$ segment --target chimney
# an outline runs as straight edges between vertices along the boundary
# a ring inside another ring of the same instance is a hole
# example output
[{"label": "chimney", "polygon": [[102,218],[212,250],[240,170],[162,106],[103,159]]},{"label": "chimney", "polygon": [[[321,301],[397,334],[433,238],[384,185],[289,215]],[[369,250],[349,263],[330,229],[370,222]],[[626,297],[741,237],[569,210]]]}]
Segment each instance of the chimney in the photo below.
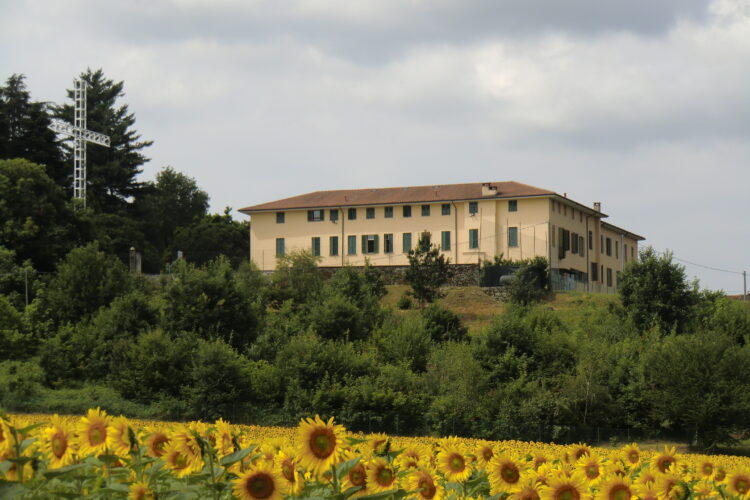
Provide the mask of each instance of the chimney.
[{"label": "chimney", "polygon": [[594,202],[593,205],[595,211],[600,212],[601,212],[601,202]]},{"label": "chimney", "polygon": [[482,195],[483,197],[488,196],[496,196],[497,194],[497,187],[493,186],[489,183],[483,183],[482,186]]}]

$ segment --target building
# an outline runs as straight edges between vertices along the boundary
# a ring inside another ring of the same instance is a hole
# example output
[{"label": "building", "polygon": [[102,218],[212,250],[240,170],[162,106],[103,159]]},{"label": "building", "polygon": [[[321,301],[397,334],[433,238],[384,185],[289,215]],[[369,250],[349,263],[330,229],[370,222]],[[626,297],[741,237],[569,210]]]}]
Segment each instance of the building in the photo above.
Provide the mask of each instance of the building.
[{"label": "building", "polygon": [[600,203],[587,206],[553,192],[516,182],[494,182],[370,189],[319,191],[243,208],[239,211],[250,216],[250,257],[261,270],[274,270],[277,256],[299,249],[305,249],[320,257],[320,266],[363,265],[366,257],[375,266],[408,266],[407,253],[416,243],[421,233],[427,232],[453,264],[475,264],[502,255],[513,260],[541,256],[549,258],[554,288],[614,292],[617,275],[628,261],[637,258],[638,243],[643,237],[604,221],[609,216],[602,212]]}]

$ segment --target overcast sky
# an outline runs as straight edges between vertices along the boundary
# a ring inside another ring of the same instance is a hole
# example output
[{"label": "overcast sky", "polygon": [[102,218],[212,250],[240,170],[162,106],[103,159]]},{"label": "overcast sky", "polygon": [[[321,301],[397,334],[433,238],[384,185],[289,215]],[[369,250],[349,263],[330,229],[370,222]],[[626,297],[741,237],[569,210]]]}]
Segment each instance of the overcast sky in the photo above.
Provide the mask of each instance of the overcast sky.
[{"label": "overcast sky", "polygon": [[[658,250],[671,249],[679,259],[733,271],[750,268],[750,0],[296,0],[129,0],[0,0],[0,79],[22,72],[34,99],[62,103],[73,78],[88,67],[103,69],[107,78],[125,82],[126,98],[143,138],[154,140],[142,179],[151,179],[167,164],[191,176],[210,194],[213,211],[242,207],[315,190],[513,180],[557,191],[585,204],[601,201],[612,223],[643,235]],[[685,264],[689,277],[698,277],[704,287],[742,293],[742,276]]]}]

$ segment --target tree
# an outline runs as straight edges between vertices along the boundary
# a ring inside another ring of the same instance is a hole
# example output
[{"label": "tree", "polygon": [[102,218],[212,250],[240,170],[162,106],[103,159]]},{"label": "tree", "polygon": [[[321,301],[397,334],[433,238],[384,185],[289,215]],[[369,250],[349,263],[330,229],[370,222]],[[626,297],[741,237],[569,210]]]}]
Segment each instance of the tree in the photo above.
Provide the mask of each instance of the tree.
[{"label": "tree", "polygon": [[195,179],[175,170],[171,167],[166,167],[157,174],[156,182],[147,182],[143,185],[139,195],[134,201],[135,211],[142,222],[145,235],[158,257],[159,261],[163,259],[165,250],[172,245],[177,230],[191,225],[195,221],[203,218],[207,215],[209,195],[198,187]]},{"label": "tree", "polygon": [[450,277],[451,271],[449,265],[449,259],[442,255],[439,248],[432,245],[430,239],[430,234],[426,232],[421,234],[417,247],[410,250],[408,255],[409,265],[405,275],[406,280],[412,287],[410,294],[417,299],[422,308],[425,304],[443,296],[440,287],[446,283]]},{"label": "tree", "polygon": [[[90,68],[79,77],[88,84],[87,93],[87,125],[88,129],[110,136],[111,147],[89,146],[87,150],[87,205],[98,211],[112,213],[124,210],[128,205],[130,198],[138,194],[140,186],[135,177],[142,172],[141,167],[148,159],[140,151],[151,145],[153,141],[142,141],[139,134],[132,128],[135,123],[135,116],[130,112],[127,104],[120,105],[117,100],[124,96],[124,82],[115,82],[105,77],[101,68],[93,72]],[[66,104],[55,108],[55,117],[73,123],[74,105]],[[66,145],[67,156],[71,159],[72,149]],[[68,97],[73,98],[73,90],[68,90]]]},{"label": "tree", "polygon": [[62,150],[58,142],[56,134],[49,127],[51,120],[48,113],[48,104],[40,102],[32,102],[24,81],[24,75],[15,74],[8,78],[4,87],[0,87],[0,159],[22,158],[42,166],[48,175],[55,183],[64,188],[69,188],[70,169],[65,168]]},{"label": "tree", "polygon": [[192,263],[199,265],[206,263],[222,255],[228,258],[233,267],[237,267],[240,263],[249,260],[249,226],[247,222],[240,222],[234,221],[229,213],[232,209],[227,207],[223,215],[214,214],[206,216],[185,227],[181,227],[176,230],[170,251],[171,256],[174,257],[177,251],[182,251],[185,259]]},{"label": "tree", "polygon": [[623,305],[633,319],[637,327],[644,330],[656,323],[663,331],[669,331],[674,327],[681,332],[689,321],[691,307],[697,302],[697,291],[687,282],[684,267],[672,262],[672,255],[669,251],[660,256],[649,246],[640,252],[639,260],[630,262],[625,268],[620,279],[619,292]]},{"label": "tree", "polygon": [[520,267],[516,272],[509,288],[509,301],[522,305],[529,305],[535,302],[541,301],[547,293],[548,277],[549,276],[547,259],[540,256],[534,258],[523,262]]},{"label": "tree", "polygon": [[66,201],[64,191],[52,181],[41,166],[22,159],[0,160],[0,240],[0,244],[14,251],[18,264],[30,259],[35,267],[41,271],[51,271],[59,259],[78,243],[82,225]]}]

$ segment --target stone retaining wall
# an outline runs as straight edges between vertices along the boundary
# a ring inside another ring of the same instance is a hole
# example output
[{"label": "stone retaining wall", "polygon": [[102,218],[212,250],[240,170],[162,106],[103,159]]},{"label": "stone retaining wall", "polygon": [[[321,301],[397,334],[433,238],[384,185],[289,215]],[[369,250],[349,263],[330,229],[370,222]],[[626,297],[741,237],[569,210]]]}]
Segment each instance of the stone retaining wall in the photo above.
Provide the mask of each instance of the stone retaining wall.
[{"label": "stone retaining wall", "polygon": [[[446,286],[479,286],[478,264],[451,264],[452,275]],[[374,268],[380,271],[383,275],[385,284],[406,284],[405,275],[409,266],[374,266]],[[339,267],[321,267],[320,269],[323,275],[326,279],[331,277]],[[360,265],[355,267],[362,269]]]}]

